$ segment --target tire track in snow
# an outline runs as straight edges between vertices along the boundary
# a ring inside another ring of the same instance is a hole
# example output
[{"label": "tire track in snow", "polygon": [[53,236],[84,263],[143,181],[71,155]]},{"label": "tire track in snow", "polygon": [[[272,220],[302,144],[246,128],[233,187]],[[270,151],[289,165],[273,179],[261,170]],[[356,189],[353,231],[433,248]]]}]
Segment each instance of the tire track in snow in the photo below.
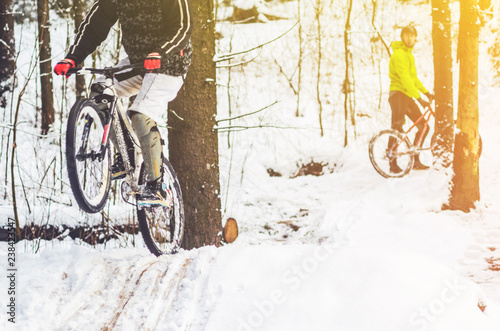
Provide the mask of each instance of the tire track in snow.
[{"label": "tire track in snow", "polygon": [[[208,291],[210,270],[214,260],[214,255],[217,251],[209,248],[186,252],[182,252],[176,255],[163,257],[154,260],[141,263],[140,257],[127,264],[133,268],[126,270],[127,277],[122,277],[120,281],[113,285],[112,295],[108,300],[106,319],[94,324],[104,330],[136,329],[147,330],[202,330],[207,322],[210,310],[209,306],[215,302],[214,297]],[[123,288],[119,291],[115,291],[118,286]],[[85,314],[80,310],[79,315]],[[104,273],[104,277],[110,274]],[[99,310],[99,315],[103,313]]]},{"label": "tire track in snow", "polygon": [[210,270],[213,265],[217,251],[215,248],[207,248],[189,251],[189,256],[183,260],[179,261],[179,266],[176,271],[167,273],[157,288],[157,293],[152,299],[150,317],[143,326],[144,329],[159,330],[203,330],[207,322],[211,305],[215,302],[214,297],[209,289],[209,282]]},{"label": "tire track in snow", "polygon": [[125,309],[131,298],[134,296],[136,288],[137,288],[141,279],[146,272],[150,268],[157,262],[154,262],[147,265],[144,269],[140,270],[140,269],[135,271],[140,271],[140,273],[137,277],[136,281],[132,282],[134,275],[134,271],[127,280],[125,284],[132,284],[125,287],[121,292],[119,296],[120,297],[120,301],[114,311],[113,316],[110,322],[105,325],[101,330],[112,330],[116,324],[121,315]]},{"label": "tire track in snow", "polygon": [[[191,258],[178,261],[178,265],[174,265],[175,269],[171,267],[169,272],[166,273],[160,278],[148,297],[151,301],[151,308],[149,317],[145,322],[143,326],[145,329],[152,330],[164,329],[162,325],[163,316],[169,316],[172,312],[176,300],[180,300],[179,295],[182,281],[186,275],[186,271],[192,260]],[[146,283],[144,287],[148,287]]]},{"label": "tire track in snow", "polygon": [[485,291],[488,298],[492,299],[498,305],[500,305],[500,232],[498,225],[488,222],[473,219],[469,222],[464,222],[465,226],[471,229],[472,234],[476,240],[475,244],[469,246],[464,253],[464,258],[461,262],[463,273],[466,277],[470,277],[473,281],[481,285]]},{"label": "tire track in snow", "polygon": [[219,288],[211,288],[210,275],[219,251],[214,246],[188,251],[182,251],[175,255],[157,258],[148,254],[143,250],[110,250],[102,252],[76,246],[69,250],[58,250],[57,255],[52,252],[49,259],[44,256],[40,259],[31,258],[25,260],[26,268],[30,266],[38,275],[25,292],[19,299],[24,302],[18,326],[20,330],[197,330],[204,330],[211,312],[220,295]]},{"label": "tire track in snow", "polygon": [[102,330],[125,329],[162,330],[166,330],[165,326],[160,323],[162,315],[170,313],[175,301],[181,299],[178,294],[187,269],[191,262],[191,258],[185,254],[178,254],[180,255],[162,257],[157,259],[151,263],[144,264],[130,271],[127,280],[120,285],[123,287],[118,295],[118,299],[117,303],[113,305],[113,312],[109,315],[107,320],[102,327]]},{"label": "tire track in snow", "polygon": [[[172,312],[176,314],[181,313],[182,319],[175,315],[165,315],[163,320],[159,321],[159,325],[165,324],[169,319],[176,320],[183,320],[183,324],[178,324],[178,330],[205,330],[206,325],[213,306],[216,302],[218,295],[209,289],[209,279],[215,258],[216,251],[208,251],[204,250],[197,252],[197,257],[186,271],[186,275],[182,280],[180,290],[178,294],[179,299],[175,301]],[[174,330],[170,326],[167,330]]]},{"label": "tire track in snow", "polygon": [[[147,270],[157,262],[148,257],[140,256],[134,256],[126,259],[105,257],[100,253],[94,253],[86,257],[77,259],[67,267],[68,273],[69,291],[61,295],[60,303],[56,315],[60,316],[57,329],[67,329],[93,327],[97,324],[103,327],[116,316],[117,309],[127,301],[127,294],[134,295],[128,284],[137,282]],[[126,292],[128,289],[131,293]]]}]

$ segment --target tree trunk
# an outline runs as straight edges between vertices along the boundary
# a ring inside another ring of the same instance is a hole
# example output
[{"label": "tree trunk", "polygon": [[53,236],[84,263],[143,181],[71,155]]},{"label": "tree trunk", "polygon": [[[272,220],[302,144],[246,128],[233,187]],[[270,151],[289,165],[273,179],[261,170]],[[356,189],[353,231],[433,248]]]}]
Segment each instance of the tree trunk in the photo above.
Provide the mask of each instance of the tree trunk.
[{"label": "tree trunk", "polygon": [[479,120],[478,107],[478,39],[479,33],[477,0],[461,0],[460,5],[460,21],[459,34],[458,57],[460,64],[460,73],[457,126],[459,132],[456,136],[453,162],[454,172],[453,185],[450,202],[450,209],[469,211],[480,198],[479,185],[479,143],[478,124]]},{"label": "tree trunk", "polygon": [[[302,77],[302,64],[303,60],[304,48],[302,28],[302,24],[303,23],[299,22],[298,29],[299,48],[298,69],[297,95],[297,107],[295,116],[298,117],[300,116],[300,101]],[[297,14],[297,18],[300,22],[301,18],[301,11],[302,1],[298,0],[297,9],[298,10]]]},{"label": "tree trunk", "polygon": [[316,3],[315,12],[317,24],[317,59],[318,63],[317,70],[316,93],[316,96],[319,108],[319,117],[320,133],[322,137],[324,135],[323,120],[323,105],[321,95],[321,82],[322,66],[321,68],[322,62],[322,28],[321,23],[322,5],[321,0],[317,0]]},{"label": "tree trunk", "polygon": [[12,83],[13,83],[11,79],[15,70],[15,45],[14,32],[13,9],[13,0],[2,0],[0,3],[0,75],[0,108],[4,108],[6,105],[6,94],[13,89]]},{"label": "tree trunk", "polygon": [[435,131],[437,138],[436,143],[436,147],[433,151],[436,157],[436,163],[441,166],[447,168],[451,167],[453,157],[454,129],[453,96],[453,70],[451,28],[451,19],[450,0],[432,0],[433,12],[432,10],[433,22],[432,34],[433,42],[434,67],[435,78],[434,79],[435,105],[436,103],[435,114],[436,119],[435,126]]},{"label": "tree trunk", "polygon": [[344,102],[344,113],[345,117],[344,130],[344,147],[347,147],[348,143],[348,124],[349,114],[351,114],[351,124],[355,124],[355,120],[352,113],[351,92],[352,92],[351,87],[350,72],[352,68],[351,60],[350,43],[351,16],[353,4],[353,0],[349,0],[347,15],[345,26],[344,35],[344,42],[345,64],[345,76],[343,84]]},{"label": "tree trunk", "polygon": [[38,37],[39,45],[40,82],[41,84],[41,98],[42,102],[41,107],[41,115],[42,119],[41,132],[43,134],[47,134],[50,125],[54,122],[53,92],[51,54],[49,25],[49,11],[48,0],[37,0]]},{"label": "tree trunk", "polygon": [[169,107],[184,120],[169,115],[169,143],[170,159],[179,179],[182,188],[186,219],[186,228],[183,244],[184,248],[189,249],[209,245],[220,245],[218,234],[222,229],[220,206],[220,194],[218,152],[218,139],[217,134],[213,129],[216,123],[215,118],[217,110],[216,97],[216,71],[213,59],[215,52],[215,41],[213,11],[213,1],[205,0],[192,0],[191,4],[194,18],[194,27],[192,38],[194,52],[191,66],[183,87],[176,98]]},{"label": "tree trunk", "polygon": [[[75,29],[75,35],[78,28],[83,20],[86,7],[84,0],[73,0],[73,9]],[[85,75],[75,75],[76,79],[75,83],[76,97],[78,99],[85,97],[86,92],[85,79]],[[76,64],[77,66],[80,64]]]}]

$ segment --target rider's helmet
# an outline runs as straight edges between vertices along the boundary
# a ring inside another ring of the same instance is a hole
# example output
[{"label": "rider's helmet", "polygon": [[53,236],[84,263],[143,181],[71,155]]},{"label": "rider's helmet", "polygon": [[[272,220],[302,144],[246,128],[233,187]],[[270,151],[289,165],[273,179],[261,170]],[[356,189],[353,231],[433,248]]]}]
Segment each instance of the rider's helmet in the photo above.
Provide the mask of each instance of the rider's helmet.
[{"label": "rider's helmet", "polygon": [[404,34],[409,34],[417,36],[417,31],[415,27],[411,25],[406,25],[408,26],[403,27],[401,31],[401,39]]}]

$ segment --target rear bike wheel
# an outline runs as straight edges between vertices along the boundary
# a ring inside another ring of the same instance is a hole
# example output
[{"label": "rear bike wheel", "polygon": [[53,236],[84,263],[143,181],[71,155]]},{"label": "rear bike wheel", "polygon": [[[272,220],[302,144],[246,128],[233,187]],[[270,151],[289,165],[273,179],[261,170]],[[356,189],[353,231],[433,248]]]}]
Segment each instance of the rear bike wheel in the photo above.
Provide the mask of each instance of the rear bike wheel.
[{"label": "rear bike wheel", "polygon": [[[414,161],[413,155],[414,155],[413,147],[409,140],[396,130],[383,130],[372,138],[369,144],[369,157],[372,164],[376,171],[385,178],[397,178],[402,177],[409,173],[413,165]],[[397,164],[402,171],[398,172],[391,172],[391,163]]]},{"label": "rear bike wheel", "polygon": [[87,213],[98,213],[104,206],[108,197],[111,179],[110,174],[110,160],[109,145],[102,156],[100,153],[102,140],[104,135],[104,125],[101,112],[95,103],[88,99],[82,99],[75,103],[70,112],[67,125],[66,148],[66,153],[67,167],[69,179],[74,196],[80,208]]},{"label": "rear bike wheel", "polygon": [[[151,252],[157,256],[164,254],[174,254],[179,250],[183,239],[185,222],[184,217],[184,208],[181,189],[177,177],[173,168],[168,160],[163,157],[162,174],[162,181],[167,192],[167,198],[169,201],[169,207],[160,206],[154,207],[141,207],[137,206],[137,212],[140,230],[146,245]],[[145,184],[144,168],[142,167],[139,179],[139,185]]]}]

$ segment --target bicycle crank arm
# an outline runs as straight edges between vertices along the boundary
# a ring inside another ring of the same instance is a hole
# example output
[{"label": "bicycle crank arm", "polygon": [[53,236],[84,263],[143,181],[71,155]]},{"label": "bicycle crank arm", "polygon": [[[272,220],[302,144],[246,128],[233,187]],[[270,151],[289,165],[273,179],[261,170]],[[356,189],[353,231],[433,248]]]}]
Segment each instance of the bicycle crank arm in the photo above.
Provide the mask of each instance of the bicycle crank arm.
[{"label": "bicycle crank arm", "polygon": [[121,192],[122,198],[125,202],[134,206],[138,206],[135,203],[131,202],[131,198],[135,198],[136,195],[141,193],[141,191],[140,187],[135,187],[139,190],[134,190],[131,186],[127,181],[123,181],[121,184]]},{"label": "bicycle crank arm", "polygon": [[104,152],[101,151],[97,153],[93,151],[92,151],[89,153],[83,153],[79,152],[75,157],[78,161],[84,161],[87,159],[91,159],[92,161],[96,161],[94,160],[99,159],[99,161],[102,161],[105,155],[105,149]]}]

